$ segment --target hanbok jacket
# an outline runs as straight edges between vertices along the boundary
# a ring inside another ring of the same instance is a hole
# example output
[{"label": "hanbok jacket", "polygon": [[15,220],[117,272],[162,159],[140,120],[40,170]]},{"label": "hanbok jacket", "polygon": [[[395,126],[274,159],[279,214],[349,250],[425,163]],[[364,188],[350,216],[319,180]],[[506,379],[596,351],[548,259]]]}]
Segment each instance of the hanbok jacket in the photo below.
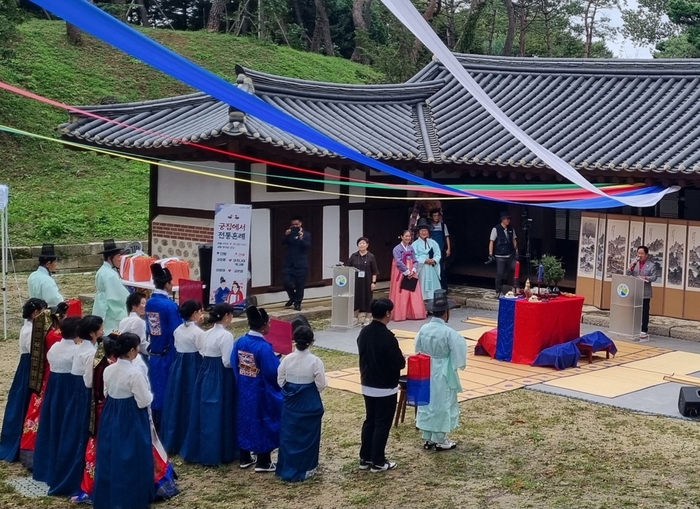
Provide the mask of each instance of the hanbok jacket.
[{"label": "hanbok jacket", "polygon": [[65,300],[59,291],[57,284],[46,268],[41,265],[36,271],[31,274],[28,279],[28,284],[29,298],[39,298],[47,302],[49,307],[56,306]]},{"label": "hanbok jacket", "polygon": [[122,284],[121,279],[116,269],[105,261],[96,274],[96,292],[93,310],[93,314],[102,317],[104,321],[104,329],[107,334],[118,329],[120,321],[127,316],[126,301],[129,294],[128,290]]}]

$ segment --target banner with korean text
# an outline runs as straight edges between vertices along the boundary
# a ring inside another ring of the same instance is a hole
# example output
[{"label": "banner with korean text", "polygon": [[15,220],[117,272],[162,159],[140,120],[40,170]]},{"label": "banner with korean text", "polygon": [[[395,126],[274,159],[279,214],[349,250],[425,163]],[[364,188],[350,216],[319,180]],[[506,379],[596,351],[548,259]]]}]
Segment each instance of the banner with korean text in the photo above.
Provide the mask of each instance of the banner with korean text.
[{"label": "banner with korean text", "polygon": [[245,300],[247,296],[247,288],[250,245],[251,205],[225,204],[216,204],[215,212],[210,289],[210,304],[225,302],[232,304],[236,304]]}]

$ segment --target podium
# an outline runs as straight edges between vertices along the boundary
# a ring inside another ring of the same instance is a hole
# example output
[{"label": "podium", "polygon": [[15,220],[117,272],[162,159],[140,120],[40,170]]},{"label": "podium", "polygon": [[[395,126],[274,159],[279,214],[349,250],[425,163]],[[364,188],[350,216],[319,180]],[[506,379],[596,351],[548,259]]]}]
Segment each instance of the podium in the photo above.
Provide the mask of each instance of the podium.
[{"label": "podium", "polygon": [[617,275],[613,275],[611,289],[610,320],[609,329],[611,334],[616,334],[637,340],[639,339],[641,332],[641,326],[644,290],[644,280],[633,276]]},{"label": "podium", "polygon": [[333,287],[332,298],[331,321],[331,327],[348,329],[353,327],[354,316],[355,276],[357,271],[354,267],[342,266],[335,266],[333,269]]}]

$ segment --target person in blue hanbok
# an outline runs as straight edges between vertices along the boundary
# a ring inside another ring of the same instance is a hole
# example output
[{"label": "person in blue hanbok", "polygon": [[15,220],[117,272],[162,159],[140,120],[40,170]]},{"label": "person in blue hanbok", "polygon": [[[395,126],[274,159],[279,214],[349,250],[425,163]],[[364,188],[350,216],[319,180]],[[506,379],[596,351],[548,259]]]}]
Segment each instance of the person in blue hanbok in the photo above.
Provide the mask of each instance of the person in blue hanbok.
[{"label": "person in blue hanbok", "polygon": [[[53,465],[53,472],[48,483],[50,488],[48,495],[66,495],[71,496],[79,493],[85,462],[85,451],[89,437],[89,431],[91,400],[90,388],[85,385],[84,376],[87,370],[91,371],[96,349],[97,340],[103,335],[103,321],[101,317],[94,315],[87,315],[78,321],[76,345],[71,369],[72,381],[71,394],[66,403],[65,415],[61,430],[61,438]],[[71,318],[65,318],[64,323]]]},{"label": "person in blue hanbok", "polygon": [[182,303],[179,309],[181,317],[186,321],[174,331],[174,343],[177,354],[175,361],[171,367],[166,390],[160,436],[163,446],[168,453],[176,454],[180,451],[187,431],[192,405],[193,391],[202,360],[205,332],[199,327],[203,317],[203,307],[201,302],[195,299],[190,299]]},{"label": "person in blue hanbok", "polygon": [[77,328],[81,319],[77,317],[66,317],[60,324],[62,339],[51,347],[46,356],[49,365],[50,371],[41,407],[33,459],[33,478],[51,485],[57,473],[55,468],[58,460],[58,452],[64,438],[63,434],[74,433],[75,429],[67,430],[63,423],[70,419],[67,414],[73,394],[73,377],[71,371],[76,350]]},{"label": "person in blue hanbok", "polygon": [[456,394],[463,390],[457,371],[466,368],[467,347],[466,340],[455,330],[447,325],[450,315],[450,309],[457,306],[457,303],[448,299],[445,290],[440,289],[435,291],[435,298],[426,306],[433,315],[431,321],[422,326],[415,339],[415,352],[430,355],[430,400],[428,405],[418,406],[416,421],[416,425],[421,431],[425,449],[430,450],[442,451],[454,449],[457,444],[446,437],[447,433],[457,428],[459,423],[459,408]]},{"label": "person in blue hanbok", "polygon": [[152,280],[156,288],[146,304],[147,331],[150,338],[149,352],[150,354],[148,371],[153,398],[151,408],[153,420],[156,430],[160,430],[162,412],[169,373],[176,356],[174,344],[174,332],[182,323],[177,304],[168,297],[173,288],[172,275],[168,269],[155,262],[151,267]]},{"label": "person in blue hanbok", "polygon": [[[233,346],[233,336],[226,328],[233,319],[234,307],[226,303],[218,303],[210,311],[209,322],[216,324],[204,336],[202,353],[203,359],[193,387],[191,408],[187,430],[179,455],[187,462],[209,465],[217,465],[234,461],[239,452],[236,440],[235,403],[234,382],[230,359]],[[241,467],[252,465],[248,454],[241,458]]]},{"label": "person in blue hanbok", "polygon": [[23,429],[23,425],[29,403],[31,392],[29,388],[30,355],[32,335],[32,325],[34,318],[46,307],[46,302],[38,298],[31,298],[24,304],[22,312],[25,321],[19,335],[19,342],[20,360],[7,398],[0,436],[0,459],[10,462],[18,461],[19,451]]},{"label": "person in blue hanbok", "polygon": [[271,452],[279,447],[281,419],[282,395],[277,380],[277,373],[280,362],[271,345],[263,338],[270,330],[268,315],[264,309],[249,305],[246,311],[250,331],[236,341],[231,354],[231,362],[235,375],[238,400],[238,439],[241,449],[251,451],[256,454],[255,472],[275,472],[276,466],[271,457]]},{"label": "person in blue hanbok", "polygon": [[103,318],[105,330],[109,331],[118,330],[120,321],[128,315],[125,303],[129,293],[123,284],[118,270],[123,250],[117,246],[113,238],[103,241],[103,250],[98,253],[103,255],[104,262],[97,272],[95,277],[96,293],[92,313]]},{"label": "person in blue hanbok", "polygon": [[115,363],[105,368],[103,374],[104,391],[106,399],[101,415],[97,438],[95,477],[93,499],[94,509],[115,509],[119,508],[146,509],[155,497],[154,472],[154,459],[148,408],[153,399],[148,382],[142,371],[136,368],[131,362],[139,355],[140,337],[131,333],[123,333],[114,339],[113,352],[117,359]]},{"label": "person in blue hanbok", "polygon": [[441,289],[440,268],[441,250],[439,244],[430,238],[430,231],[431,227],[428,221],[422,218],[417,224],[418,238],[413,242],[412,246],[418,265],[418,273],[422,295],[424,300],[433,300],[434,290]]},{"label": "person in blue hanbok", "polygon": [[308,326],[300,326],[294,330],[293,337],[295,345],[295,351],[285,357],[279,365],[277,381],[282,390],[283,400],[281,419],[280,441],[276,473],[283,481],[302,481],[314,475],[318,466],[322,421],[324,410],[320,394],[327,385],[323,362],[317,357],[309,352],[309,348],[314,341],[313,331]]}]

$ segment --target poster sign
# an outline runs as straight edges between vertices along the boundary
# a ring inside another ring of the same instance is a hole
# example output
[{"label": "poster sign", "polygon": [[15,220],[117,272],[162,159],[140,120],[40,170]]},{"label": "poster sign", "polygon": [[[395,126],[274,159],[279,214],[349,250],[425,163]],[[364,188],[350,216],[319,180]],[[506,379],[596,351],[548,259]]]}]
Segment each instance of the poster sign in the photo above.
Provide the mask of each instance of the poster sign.
[{"label": "poster sign", "polygon": [[231,304],[238,303],[246,299],[251,229],[251,205],[225,204],[217,204],[215,210],[214,231],[210,287],[210,303],[227,302]]},{"label": "poster sign", "polygon": [[596,259],[595,258],[598,221],[598,217],[584,217],[581,218],[581,223],[579,249],[579,259],[578,276],[588,278],[594,277]]}]

